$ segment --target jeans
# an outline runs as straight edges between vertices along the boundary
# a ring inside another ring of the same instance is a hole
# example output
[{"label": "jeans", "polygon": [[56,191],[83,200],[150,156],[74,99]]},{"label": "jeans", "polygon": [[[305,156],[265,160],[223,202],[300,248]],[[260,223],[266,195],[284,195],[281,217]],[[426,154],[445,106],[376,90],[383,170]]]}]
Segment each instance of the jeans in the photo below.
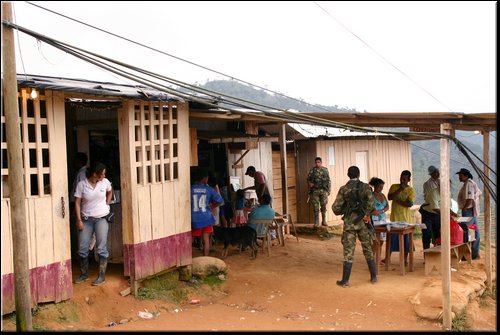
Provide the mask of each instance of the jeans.
[{"label": "jeans", "polygon": [[422,222],[426,225],[426,229],[422,229],[422,239],[423,249],[429,249],[432,240],[434,244],[436,239],[440,238],[440,215],[436,213],[431,213],[424,210],[422,212]]},{"label": "jeans", "polygon": [[474,208],[470,208],[463,212],[462,215],[464,217],[472,217],[474,218],[469,222],[467,222],[467,226],[468,225],[476,224],[475,235],[475,240],[472,244],[472,257],[475,258],[479,255],[480,245],[480,234],[479,227],[477,222],[477,218],[473,216]]},{"label": "jeans", "polygon": [[108,233],[109,225],[105,218],[97,218],[89,217],[85,220],[83,220],[84,229],[78,232],[79,247],[78,252],[79,257],[88,257],[89,253],[89,247],[92,237],[94,231],[96,235],[96,248],[97,254],[101,257],[108,258],[109,254],[107,247],[107,237]]}]

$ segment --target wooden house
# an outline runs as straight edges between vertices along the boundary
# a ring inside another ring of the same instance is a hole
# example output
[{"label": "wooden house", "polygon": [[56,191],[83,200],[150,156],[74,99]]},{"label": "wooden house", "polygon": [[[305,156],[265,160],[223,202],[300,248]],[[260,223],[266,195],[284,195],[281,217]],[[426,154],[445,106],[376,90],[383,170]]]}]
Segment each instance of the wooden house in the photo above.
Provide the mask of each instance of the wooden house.
[{"label": "wooden house", "polygon": [[306,178],[309,171],[314,165],[314,157],[321,157],[324,167],[328,168],[331,181],[331,191],[327,207],[327,222],[335,224],[341,223],[341,217],[334,214],[331,208],[338,191],[348,180],[347,171],[350,166],[355,165],[360,168],[360,180],[367,183],[373,177],[378,177],[385,181],[385,186],[383,191],[386,195],[391,185],[399,182],[400,175],[403,170],[412,171],[411,146],[409,142],[400,140],[383,134],[375,135],[365,133],[344,131],[334,128],[317,127],[302,125],[301,129],[308,128],[304,133],[314,137],[300,140],[296,140],[296,164],[298,177],[296,182],[297,188],[297,222],[313,222],[313,215],[312,206],[307,202],[308,188]]},{"label": "wooden house", "polygon": [[[65,300],[72,296],[72,264],[70,242],[70,212],[68,198],[73,155],[78,151],[86,152],[91,160],[115,154],[119,156],[118,161],[108,162],[108,177],[119,194],[119,201],[113,205],[118,219],[111,225],[109,234],[110,262],[124,263],[124,275],[129,276],[134,290],[140,280],[170,268],[190,265],[192,257],[190,213],[190,140],[188,102],[181,98],[144,87],[59,78],[22,75],[18,77],[18,102],[21,125],[28,238],[29,268],[32,304]],[[14,294],[13,253],[10,202],[8,185],[7,144],[4,130],[2,133],[2,197],[1,238],[2,314],[15,311]],[[98,153],[104,148],[113,150],[106,154]],[[1,119],[3,128],[6,121],[3,113]],[[32,97],[31,93],[36,90],[38,97]]]},{"label": "wooden house", "polygon": [[[213,123],[190,121],[190,109],[207,108],[203,104],[204,99],[188,100],[147,87],[30,75],[18,75],[18,105],[21,125],[28,239],[29,271],[32,303],[57,302],[71,298],[73,294],[73,269],[79,272],[76,251],[76,232],[69,202],[69,193],[75,173],[73,165],[76,152],[85,152],[91,161],[101,161],[107,165],[107,178],[112,182],[117,201],[111,205],[115,214],[115,221],[110,225],[108,235],[109,263],[123,264],[123,275],[130,278],[132,293],[136,294],[141,280],[170,269],[190,266],[192,262],[191,216],[190,207],[190,166],[225,170],[228,175],[239,178],[242,187],[253,186],[253,179],[244,174],[247,166],[253,165],[270,177],[273,171],[271,141],[277,138],[258,136],[255,122],[243,122],[244,128],[241,132],[226,121]],[[1,144],[2,156],[1,238],[2,242],[2,313],[7,314],[15,310],[13,249],[11,223],[11,209],[6,137],[4,130]],[[3,130],[6,121],[3,113],[1,119]],[[202,145],[209,143],[208,152]]]}]

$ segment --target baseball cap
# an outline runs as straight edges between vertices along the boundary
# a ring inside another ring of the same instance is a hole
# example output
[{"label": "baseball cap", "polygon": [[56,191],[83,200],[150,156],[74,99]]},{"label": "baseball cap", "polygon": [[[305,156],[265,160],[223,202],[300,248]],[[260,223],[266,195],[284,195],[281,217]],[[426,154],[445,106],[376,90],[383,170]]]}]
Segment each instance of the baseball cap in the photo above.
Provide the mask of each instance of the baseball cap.
[{"label": "baseball cap", "polygon": [[246,171],[245,175],[250,175],[248,174],[252,173],[256,172],[256,168],[253,166],[249,166]]},{"label": "baseball cap", "polygon": [[432,165],[428,167],[428,174],[430,175],[435,172],[437,172],[435,171],[439,172],[439,169]]},{"label": "baseball cap", "polygon": [[472,175],[468,169],[462,168],[461,167],[460,171],[456,172],[456,174],[461,174],[467,176],[469,178],[473,177],[472,176]]}]

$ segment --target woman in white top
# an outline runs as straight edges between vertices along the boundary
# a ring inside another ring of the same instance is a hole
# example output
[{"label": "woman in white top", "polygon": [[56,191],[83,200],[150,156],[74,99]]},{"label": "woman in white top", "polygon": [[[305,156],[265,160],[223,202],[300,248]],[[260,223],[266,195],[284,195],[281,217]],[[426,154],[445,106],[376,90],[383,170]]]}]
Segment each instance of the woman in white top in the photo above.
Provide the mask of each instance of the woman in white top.
[{"label": "woman in white top", "polygon": [[105,177],[106,171],[106,167],[103,163],[96,162],[87,169],[86,178],[78,183],[74,194],[75,198],[76,225],[78,232],[79,247],[78,252],[80,259],[81,275],[74,283],[80,283],[88,280],[88,265],[89,245],[94,232],[96,236],[96,249],[99,256],[99,275],[91,284],[97,286],[105,282],[105,273],[109,254],[107,247],[108,222],[105,217],[110,213],[110,203],[112,199],[112,187],[110,181]]}]

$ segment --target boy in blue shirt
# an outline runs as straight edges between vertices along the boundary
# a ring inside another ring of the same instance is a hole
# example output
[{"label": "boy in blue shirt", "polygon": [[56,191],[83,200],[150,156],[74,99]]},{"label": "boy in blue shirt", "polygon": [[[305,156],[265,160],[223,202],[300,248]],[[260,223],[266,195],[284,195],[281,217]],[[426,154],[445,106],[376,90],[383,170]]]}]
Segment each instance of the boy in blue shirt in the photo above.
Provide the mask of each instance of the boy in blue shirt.
[{"label": "boy in blue shirt", "polygon": [[202,236],[203,240],[203,255],[208,257],[210,248],[210,235],[213,231],[213,225],[215,222],[215,218],[212,212],[216,208],[224,204],[223,198],[211,187],[207,184],[208,180],[208,173],[205,171],[197,171],[195,177],[195,181],[191,188],[191,212],[192,234],[193,237],[198,237]]}]

